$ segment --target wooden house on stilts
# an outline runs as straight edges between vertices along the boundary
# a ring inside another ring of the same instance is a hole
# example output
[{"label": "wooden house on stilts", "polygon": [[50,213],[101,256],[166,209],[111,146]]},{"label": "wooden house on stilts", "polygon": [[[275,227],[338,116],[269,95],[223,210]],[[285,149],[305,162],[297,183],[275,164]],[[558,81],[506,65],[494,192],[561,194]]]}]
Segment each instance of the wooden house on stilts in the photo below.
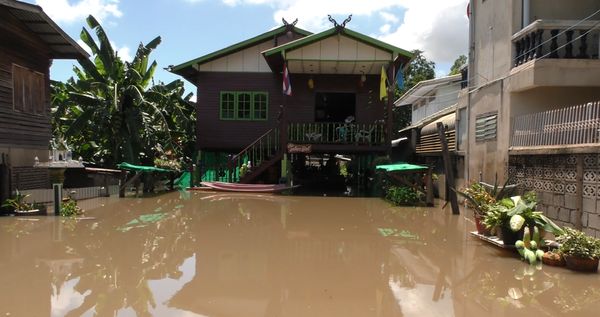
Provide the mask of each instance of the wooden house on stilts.
[{"label": "wooden house on stilts", "polygon": [[[203,180],[218,180],[248,183],[253,182],[276,182],[282,178],[306,185],[312,179],[309,170],[319,170],[338,165],[335,157],[350,159],[349,167],[356,177],[356,183],[366,182],[363,172],[374,158],[389,153],[391,142],[391,114],[392,100],[379,98],[382,72],[386,73],[389,82],[393,84],[396,71],[411,60],[412,54],[404,50],[346,28],[344,23],[340,25],[333,20],[334,27],[314,35],[284,21],[284,26],[223,49],[170,68],[171,72],[181,75],[197,87],[197,147],[200,152],[200,164]],[[286,68],[291,91],[282,91]]]}]

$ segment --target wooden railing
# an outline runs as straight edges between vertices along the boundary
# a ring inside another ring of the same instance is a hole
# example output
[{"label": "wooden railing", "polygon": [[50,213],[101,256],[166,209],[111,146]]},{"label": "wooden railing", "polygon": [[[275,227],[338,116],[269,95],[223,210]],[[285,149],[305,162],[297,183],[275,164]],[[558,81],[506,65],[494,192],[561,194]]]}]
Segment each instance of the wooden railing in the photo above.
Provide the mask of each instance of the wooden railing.
[{"label": "wooden railing", "polygon": [[[228,182],[237,182],[247,173],[254,169],[277,154],[281,150],[280,133],[279,128],[275,128],[268,131],[240,152],[232,157],[229,163],[229,168]],[[250,162],[251,168],[250,170],[247,167]],[[246,169],[242,166],[246,164]]]},{"label": "wooden railing", "polygon": [[537,20],[532,23],[512,36],[513,48],[513,68],[532,60],[539,58],[552,58],[556,59],[560,58],[595,59],[599,59],[598,40],[598,33],[600,33],[600,21],[594,20],[583,21],[569,20]]},{"label": "wooden railing", "polygon": [[350,144],[375,145],[381,145],[385,144],[385,125],[380,123],[372,124],[361,124],[333,122],[320,122],[318,123],[290,123],[288,127],[288,141],[291,142],[311,144]]},{"label": "wooden railing", "polygon": [[600,144],[600,102],[591,102],[582,105],[519,116],[514,118],[512,131],[511,146],[518,147],[551,146],[564,145],[595,144]]}]

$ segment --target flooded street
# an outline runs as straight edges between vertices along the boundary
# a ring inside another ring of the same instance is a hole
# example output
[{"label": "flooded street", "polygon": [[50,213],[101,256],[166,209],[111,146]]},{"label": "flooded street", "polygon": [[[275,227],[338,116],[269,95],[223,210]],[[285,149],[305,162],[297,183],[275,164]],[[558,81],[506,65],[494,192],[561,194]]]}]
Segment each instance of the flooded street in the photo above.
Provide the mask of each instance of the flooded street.
[{"label": "flooded street", "polygon": [[597,316],[600,309],[600,274],[578,274],[568,270],[544,266],[540,271],[521,262],[511,253],[483,243],[467,235],[474,227],[473,223],[440,208],[397,208],[377,198],[294,197],[244,194],[171,193],[151,198],[97,201],[105,205],[91,209],[91,202],[83,202],[87,218],[78,221],[53,217],[0,217],[0,316],[338,316]]}]

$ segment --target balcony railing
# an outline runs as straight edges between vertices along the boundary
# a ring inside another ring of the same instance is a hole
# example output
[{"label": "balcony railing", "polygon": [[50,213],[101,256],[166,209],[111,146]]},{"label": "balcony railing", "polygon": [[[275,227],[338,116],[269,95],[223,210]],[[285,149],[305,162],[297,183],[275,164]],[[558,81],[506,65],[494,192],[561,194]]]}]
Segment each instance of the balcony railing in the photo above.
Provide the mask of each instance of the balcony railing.
[{"label": "balcony railing", "polygon": [[563,146],[568,145],[600,144],[600,102],[591,102],[582,105],[519,116],[514,118],[511,145],[513,147]]},{"label": "balcony railing", "polygon": [[532,60],[540,58],[551,58],[556,59],[560,58],[569,59],[573,58],[580,59],[599,59],[599,43],[598,36],[600,33],[600,21],[586,21],[582,22],[574,20],[537,20],[512,36],[514,62],[513,65],[515,67]]},{"label": "balcony railing", "polygon": [[288,141],[293,142],[311,144],[344,144],[375,145],[381,145],[385,144],[385,125],[380,123],[372,124],[365,124],[322,122],[317,123],[290,123],[288,129]]}]

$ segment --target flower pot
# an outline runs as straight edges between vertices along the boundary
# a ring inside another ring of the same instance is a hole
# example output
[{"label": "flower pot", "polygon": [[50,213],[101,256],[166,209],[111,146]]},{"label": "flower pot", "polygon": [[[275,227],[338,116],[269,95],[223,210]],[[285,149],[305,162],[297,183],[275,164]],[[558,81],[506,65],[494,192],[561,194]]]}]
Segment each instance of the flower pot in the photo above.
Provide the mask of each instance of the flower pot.
[{"label": "flower pot", "polygon": [[14,213],[15,215],[22,216],[38,216],[43,214],[41,210],[37,209],[33,209],[31,210],[15,210]]},{"label": "flower pot", "polygon": [[483,223],[483,216],[480,215],[476,213],[474,215],[474,220],[477,230],[478,233],[485,236],[491,236],[491,230],[487,229],[485,225]]},{"label": "flower pot", "polygon": [[577,271],[588,272],[597,272],[599,263],[599,258],[590,259],[592,258],[583,258],[575,256],[565,255],[564,256],[567,268]]},{"label": "flower pot", "polygon": [[562,267],[566,265],[566,263],[564,257],[559,254],[550,252],[545,252],[542,258],[542,262],[547,265],[552,266]]},{"label": "flower pot", "polygon": [[515,245],[516,241],[522,239],[523,235],[523,229],[520,230],[516,232],[513,232],[509,227],[505,226],[501,226],[499,231],[501,232],[501,235],[498,237],[503,241],[504,245]]}]

